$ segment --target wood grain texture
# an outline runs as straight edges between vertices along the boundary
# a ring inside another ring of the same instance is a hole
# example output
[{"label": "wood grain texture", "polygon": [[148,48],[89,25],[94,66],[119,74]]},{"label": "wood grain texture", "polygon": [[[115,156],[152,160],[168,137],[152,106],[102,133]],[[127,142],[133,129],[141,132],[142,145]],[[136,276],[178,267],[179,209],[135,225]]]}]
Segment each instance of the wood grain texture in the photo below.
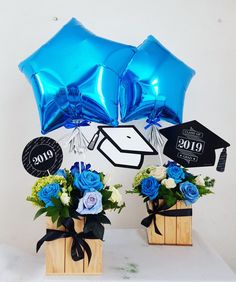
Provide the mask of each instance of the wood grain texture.
[{"label": "wood grain texture", "polygon": [[[177,245],[192,245],[192,217],[190,216],[186,217],[177,217]],[[184,202],[180,201],[178,201],[177,204],[177,209],[193,208],[190,206],[186,206]]]},{"label": "wood grain texture", "polygon": [[[72,238],[65,238],[61,239],[57,239],[53,241],[46,242],[45,254],[46,260],[46,275],[77,275],[102,274],[102,240],[86,240],[90,247],[92,252],[92,257],[90,262],[88,265],[88,258],[86,254],[84,259],[76,262],[71,258],[71,250]],[[74,220],[76,233],[83,231],[84,223],[84,219],[78,220]],[[65,230],[64,227],[57,228],[55,224],[53,224],[50,218],[47,219],[46,227],[50,229]]]},{"label": "wood grain texture", "polygon": [[92,253],[92,257],[89,264],[88,263],[88,258],[86,254],[85,252],[84,265],[84,272],[87,274],[101,274],[103,269],[103,248],[102,241],[100,240],[93,240],[87,239],[86,241],[89,245],[91,249]]},{"label": "wood grain texture", "polygon": [[[156,215],[156,223],[162,235],[160,235],[155,232],[154,223],[152,222],[150,226],[147,228],[147,232],[148,242],[150,244],[164,244],[165,242],[164,238],[165,230],[165,218],[164,216]],[[149,201],[148,204],[149,208],[153,209],[152,202]],[[163,200],[159,200],[159,203],[162,204],[163,202]]]},{"label": "wood grain texture", "polygon": [[[177,243],[177,218],[175,217],[171,217],[165,216],[165,230],[164,239],[164,243],[170,245],[176,245]],[[168,210],[176,210],[177,206],[175,205]]]},{"label": "wood grain texture", "polygon": [[[84,262],[83,260],[75,261],[71,258],[71,249],[72,241],[73,241],[71,237],[67,238],[66,237],[65,252],[65,274],[82,274],[84,271]],[[79,219],[81,220],[75,219],[74,220],[75,231],[78,233],[83,231],[84,221],[84,219],[83,218]]]},{"label": "wood grain texture", "polygon": [[[64,274],[65,266],[65,242],[66,242],[64,238],[60,239],[58,239],[53,241],[47,242],[45,242],[45,253],[46,273],[47,275],[51,275],[56,274],[56,275],[60,274]],[[48,216],[46,219],[46,226],[48,229],[52,229],[65,230],[64,227],[57,228],[55,224],[53,224],[51,220]]]}]

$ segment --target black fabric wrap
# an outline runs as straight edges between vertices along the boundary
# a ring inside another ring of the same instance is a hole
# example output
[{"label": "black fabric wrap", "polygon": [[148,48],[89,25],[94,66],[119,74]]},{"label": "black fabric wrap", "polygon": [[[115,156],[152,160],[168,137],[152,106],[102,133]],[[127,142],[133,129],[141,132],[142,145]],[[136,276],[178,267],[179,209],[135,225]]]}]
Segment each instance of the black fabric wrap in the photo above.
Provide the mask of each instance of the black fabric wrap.
[{"label": "black fabric wrap", "polygon": [[46,233],[37,243],[36,248],[36,252],[38,252],[40,248],[45,241],[52,241],[57,239],[64,238],[72,237],[71,254],[71,256],[74,261],[78,261],[84,259],[84,253],[85,251],[88,257],[88,262],[90,262],[92,255],[91,249],[90,248],[88,244],[85,240],[86,239],[97,239],[94,235],[90,233],[86,234],[83,232],[78,233],[75,231],[74,224],[74,220],[70,217],[69,217],[65,219],[62,223],[66,230],[65,231],[59,230],[48,229],[47,228]]}]

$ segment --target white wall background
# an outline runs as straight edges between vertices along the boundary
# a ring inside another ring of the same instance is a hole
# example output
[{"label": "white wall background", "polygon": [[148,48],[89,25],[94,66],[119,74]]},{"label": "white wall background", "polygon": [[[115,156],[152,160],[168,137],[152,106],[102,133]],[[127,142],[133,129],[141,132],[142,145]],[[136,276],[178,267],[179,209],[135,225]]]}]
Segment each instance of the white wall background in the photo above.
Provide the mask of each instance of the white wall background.
[{"label": "white wall background", "polygon": [[[89,29],[98,35],[117,41],[137,45],[141,43],[148,34],[153,34],[171,51],[195,69],[197,73],[189,87],[185,102],[184,121],[197,119],[231,143],[226,172],[220,175],[214,168],[194,169],[198,173],[204,173],[216,178],[215,195],[200,200],[194,209],[194,229],[198,231],[204,239],[211,242],[227,262],[236,270],[236,226],[235,222],[236,212],[235,206],[236,198],[235,175],[236,136],[235,132],[236,94],[235,88],[236,44],[235,30],[236,24],[236,1],[178,0],[180,1],[138,0],[117,1],[109,0],[92,1],[68,0],[42,0],[38,1],[26,0],[1,0],[0,19],[0,102],[0,174],[0,242],[10,243],[33,253],[35,244],[44,231],[44,220],[40,219],[33,223],[32,218],[35,210],[25,199],[30,192],[35,179],[25,172],[21,163],[21,156],[24,146],[32,139],[40,135],[40,126],[34,97],[30,86],[17,67],[18,63],[49,39],[72,17],[76,17]],[[97,152],[88,153],[88,159],[97,169],[112,173],[114,182],[122,182],[124,186],[123,191],[127,207],[121,215],[110,215],[114,227],[138,227],[146,212],[141,200],[136,196],[125,195],[125,189],[130,187],[136,170],[116,169]],[[65,134],[66,129],[60,129],[48,135],[56,139]],[[66,155],[63,165],[69,167],[74,160],[74,156]],[[85,129],[87,136],[93,136],[95,127]],[[156,163],[156,159],[148,156],[146,164]],[[143,128],[144,120],[135,123],[139,129]],[[58,16],[58,22],[52,19]]]}]

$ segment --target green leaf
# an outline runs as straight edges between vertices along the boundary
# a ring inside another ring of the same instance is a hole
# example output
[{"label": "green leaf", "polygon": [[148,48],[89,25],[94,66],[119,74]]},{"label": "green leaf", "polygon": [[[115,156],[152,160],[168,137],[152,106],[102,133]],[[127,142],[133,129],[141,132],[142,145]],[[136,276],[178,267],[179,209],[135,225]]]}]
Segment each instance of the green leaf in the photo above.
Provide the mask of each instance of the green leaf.
[{"label": "green leaf", "polygon": [[164,196],[164,198],[166,202],[166,203],[169,208],[176,204],[177,200],[176,197],[168,195]]},{"label": "green leaf", "polygon": [[54,224],[57,220],[59,216],[59,212],[55,213],[55,214],[51,216],[52,221]]},{"label": "green leaf", "polygon": [[105,178],[105,174],[101,172],[99,173],[101,182],[103,182],[104,178]]},{"label": "green leaf", "polygon": [[36,219],[41,215],[47,211],[46,208],[42,208],[38,210],[34,217],[34,221]]},{"label": "green leaf", "polygon": [[69,217],[70,215],[69,216],[69,211],[68,207],[64,206],[61,210],[61,216],[65,218]]},{"label": "green leaf", "polygon": [[102,195],[102,202],[104,203],[111,197],[112,193],[112,192],[105,189],[101,191]]},{"label": "green leaf", "polygon": [[59,198],[51,197],[51,201],[54,205],[56,207],[60,209],[62,206],[62,204]]},{"label": "green leaf", "polygon": [[70,192],[74,189],[73,188],[71,185],[67,188],[68,192]]},{"label": "green leaf", "polygon": [[116,189],[119,189],[123,186],[120,184],[117,184],[113,185]]},{"label": "green leaf", "polygon": [[41,207],[45,207],[45,205],[42,201],[38,200],[35,198],[31,196],[27,196],[26,200],[31,202],[35,205]]},{"label": "green leaf", "polygon": [[118,215],[125,206],[126,206],[125,203],[125,202],[119,207],[118,213]]},{"label": "green leaf", "polygon": [[58,211],[57,207],[53,206],[50,206],[46,208],[47,210],[47,214],[46,215],[51,217],[52,216],[57,213],[58,213]]},{"label": "green leaf", "polygon": [[149,202],[149,197],[145,197],[143,201],[145,204],[148,200]]},{"label": "green leaf", "polygon": [[197,186],[200,196],[201,196],[209,194],[213,194],[213,192],[209,189],[204,186],[198,186],[200,185]]}]

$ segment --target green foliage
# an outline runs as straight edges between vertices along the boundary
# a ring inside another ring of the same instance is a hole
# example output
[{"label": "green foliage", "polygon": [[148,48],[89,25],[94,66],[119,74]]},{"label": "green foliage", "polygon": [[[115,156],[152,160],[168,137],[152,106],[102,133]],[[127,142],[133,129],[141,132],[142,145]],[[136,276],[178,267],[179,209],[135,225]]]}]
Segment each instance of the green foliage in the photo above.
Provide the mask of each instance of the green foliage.
[{"label": "green foliage", "polygon": [[47,211],[46,208],[42,208],[38,210],[34,217],[34,221],[36,219],[41,215]]},{"label": "green foliage", "polygon": [[213,187],[215,183],[215,179],[211,179],[211,178],[207,176],[207,177],[204,178],[206,188],[207,187]]},{"label": "green foliage", "polygon": [[99,173],[101,182],[104,182],[105,174],[102,172]]},{"label": "green foliage", "polygon": [[167,206],[170,207],[176,204],[176,203],[178,199],[176,196],[175,192],[171,189],[167,189],[164,185],[161,185],[159,189],[158,198],[160,199],[164,199],[166,203]]},{"label": "green foliage", "polygon": [[32,202],[33,204],[34,205],[39,207],[43,207],[46,205],[41,201],[40,201],[38,197],[36,198],[37,197],[27,196],[26,200]]},{"label": "green foliage", "polygon": [[197,188],[198,186],[198,189],[200,196],[211,194],[214,194],[210,189],[205,187],[206,186],[199,186],[198,184]]},{"label": "green foliage", "polygon": [[113,185],[116,189],[120,189],[122,186],[122,184],[117,184]]}]

